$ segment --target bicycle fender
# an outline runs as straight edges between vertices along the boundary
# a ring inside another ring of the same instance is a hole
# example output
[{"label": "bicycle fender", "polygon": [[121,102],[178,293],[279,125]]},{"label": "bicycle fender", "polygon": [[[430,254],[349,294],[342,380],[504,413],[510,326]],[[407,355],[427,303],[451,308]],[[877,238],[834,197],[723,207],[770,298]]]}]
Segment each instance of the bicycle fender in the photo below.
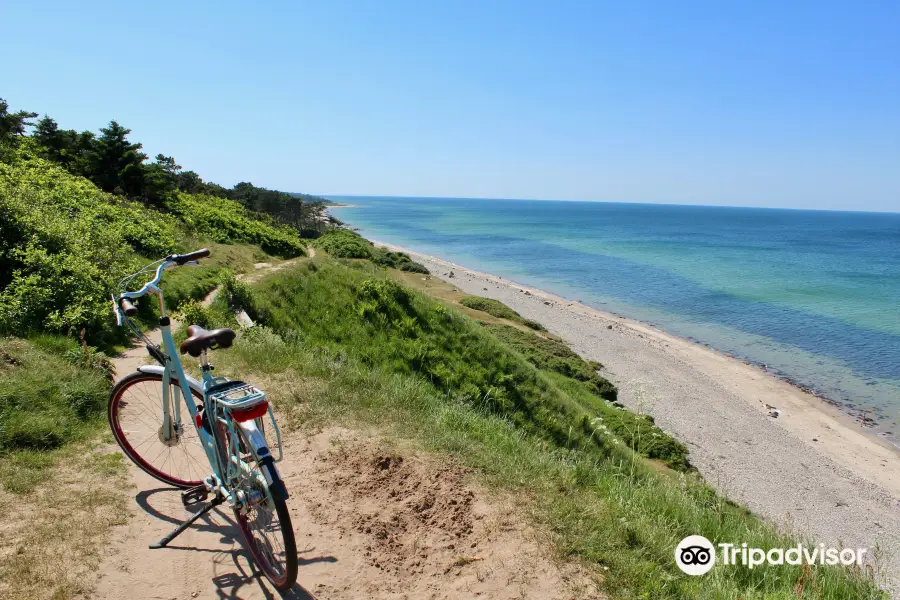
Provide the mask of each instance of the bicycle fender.
[{"label": "bicycle fender", "polygon": [[275,465],[274,460],[269,450],[265,439],[263,435],[257,427],[255,421],[248,421],[239,424],[243,431],[247,434],[247,438],[253,446],[260,463],[263,474],[269,487],[270,492],[275,499],[283,500],[287,500],[289,496],[286,488]]},{"label": "bicycle fender", "polygon": [[[164,372],[164,367],[157,365],[142,365],[137,368],[140,373],[153,374],[163,376]],[[201,383],[189,375],[185,374],[186,379],[190,388],[198,392],[202,397],[203,393],[203,387]]]}]

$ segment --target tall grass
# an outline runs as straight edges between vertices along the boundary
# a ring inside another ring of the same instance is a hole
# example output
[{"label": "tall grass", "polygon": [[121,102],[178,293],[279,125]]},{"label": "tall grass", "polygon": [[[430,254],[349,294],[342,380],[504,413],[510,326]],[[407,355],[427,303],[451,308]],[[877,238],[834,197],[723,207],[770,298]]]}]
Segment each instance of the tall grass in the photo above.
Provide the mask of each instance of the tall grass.
[{"label": "tall grass", "polygon": [[54,463],[51,455],[45,453],[90,435],[101,421],[104,413],[111,375],[109,366],[103,357],[69,339],[45,334],[26,340],[0,337],[0,482],[7,491],[27,492],[41,479],[43,471]]},{"label": "tall grass", "polygon": [[463,297],[459,301],[460,304],[467,307],[484,312],[498,318],[520,323],[532,329],[539,331],[546,331],[543,325],[535,321],[523,318],[520,314],[498,300],[472,295]]}]

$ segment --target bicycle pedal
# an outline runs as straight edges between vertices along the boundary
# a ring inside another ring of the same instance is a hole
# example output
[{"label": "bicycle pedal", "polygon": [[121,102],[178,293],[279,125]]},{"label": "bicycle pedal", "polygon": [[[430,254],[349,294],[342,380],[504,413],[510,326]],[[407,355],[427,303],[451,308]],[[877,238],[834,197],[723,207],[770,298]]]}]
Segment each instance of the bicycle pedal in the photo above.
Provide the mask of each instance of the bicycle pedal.
[{"label": "bicycle pedal", "polygon": [[209,493],[204,484],[196,487],[186,490],[181,493],[182,501],[185,506],[195,505],[206,501],[209,495]]}]

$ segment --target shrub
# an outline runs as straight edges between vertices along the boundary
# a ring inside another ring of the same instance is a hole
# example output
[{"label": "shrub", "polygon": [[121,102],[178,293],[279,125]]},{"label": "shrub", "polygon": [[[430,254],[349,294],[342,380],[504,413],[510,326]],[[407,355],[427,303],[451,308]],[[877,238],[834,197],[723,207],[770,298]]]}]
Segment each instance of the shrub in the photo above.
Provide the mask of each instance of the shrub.
[{"label": "shrub", "polygon": [[244,310],[251,316],[256,313],[252,291],[249,286],[238,279],[230,269],[225,269],[220,277],[219,284],[219,297],[223,298],[229,310],[234,313]]},{"label": "shrub", "polygon": [[324,234],[315,241],[316,246],[335,258],[368,259],[378,265],[403,271],[430,274],[429,270],[423,265],[414,261],[407,254],[400,252],[393,252],[383,248],[376,248],[372,243],[351,230],[343,229],[332,229]]},{"label": "shrub", "polygon": [[192,325],[197,325],[207,329],[212,327],[216,317],[211,307],[205,305],[200,301],[191,299],[182,303],[175,314],[176,320],[187,326]]},{"label": "shrub", "polygon": [[373,256],[373,244],[352,231],[345,229],[334,229],[327,232],[314,241],[314,245],[323,250],[333,257],[341,258],[371,259]]},{"label": "shrub", "polygon": [[412,260],[407,254],[400,252],[392,252],[382,248],[372,248],[373,254],[372,261],[384,267],[394,268],[402,271],[426,274],[430,274],[430,271],[423,265]]},{"label": "shrub", "polygon": [[286,226],[276,224],[270,217],[250,211],[235,201],[216,196],[194,195],[179,192],[168,201],[167,208],[182,219],[194,232],[220,243],[251,243],[259,246],[268,253],[283,257],[292,257],[305,255],[305,247],[296,230]]},{"label": "shrub", "polygon": [[139,252],[163,255],[175,249],[175,220],[117,197],[101,192],[89,182],[43,160],[18,160],[14,165],[0,164],[0,332],[23,336],[33,331],[47,331],[73,335],[84,329],[90,343],[104,343],[116,338],[108,295],[117,280],[140,265]]}]

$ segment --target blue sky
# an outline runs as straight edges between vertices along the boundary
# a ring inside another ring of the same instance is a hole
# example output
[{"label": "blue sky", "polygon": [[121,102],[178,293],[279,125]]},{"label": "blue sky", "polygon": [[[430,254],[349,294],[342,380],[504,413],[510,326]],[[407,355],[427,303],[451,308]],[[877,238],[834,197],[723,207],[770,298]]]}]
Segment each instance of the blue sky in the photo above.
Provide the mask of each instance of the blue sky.
[{"label": "blue sky", "polygon": [[208,179],[228,186],[244,179],[271,188],[327,194],[541,198],[900,211],[900,2],[757,1],[751,2],[389,2],[6,2],[2,5],[0,93],[13,106],[50,114],[65,127],[96,130],[114,117],[128,127],[151,155],[163,151]]}]

